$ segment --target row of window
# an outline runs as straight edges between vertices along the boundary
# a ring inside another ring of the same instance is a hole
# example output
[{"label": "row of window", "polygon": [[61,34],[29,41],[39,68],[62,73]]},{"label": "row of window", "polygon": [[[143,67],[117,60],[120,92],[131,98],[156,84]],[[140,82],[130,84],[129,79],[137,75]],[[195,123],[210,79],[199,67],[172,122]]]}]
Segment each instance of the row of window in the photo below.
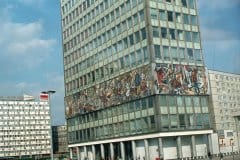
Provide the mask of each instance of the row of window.
[{"label": "row of window", "polygon": [[221,81],[228,81],[235,82],[233,81],[237,82],[240,82],[240,76],[239,78],[235,77],[226,76],[222,75],[215,75],[215,79],[219,79]]},{"label": "row of window", "polygon": [[153,0],[151,1],[159,2],[163,2],[175,5],[184,7],[194,9],[196,8],[196,3],[195,5],[196,0]]},{"label": "row of window", "polygon": [[[115,75],[119,73],[119,71],[126,71],[126,69],[131,69],[143,64],[143,63],[148,62],[149,57],[148,59],[149,54],[147,48],[148,47],[143,47],[143,48],[124,56],[104,66],[103,66],[80,77],[67,83],[66,84],[66,91],[69,92],[75,89],[86,86],[97,81],[99,81],[105,78],[107,78],[108,79],[110,75]],[[79,72],[79,69],[84,69],[79,66],[78,67],[80,68],[73,68],[73,70],[70,70],[64,74],[66,74],[66,77],[70,76]]]},{"label": "row of window", "polygon": [[[112,47],[113,47],[115,51],[113,52],[112,53],[111,46],[107,49],[100,52],[90,57],[85,60],[80,62],[80,63],[75,65],[70,68],[65,70],[65,76],[66,78],[85,70],[90,67],[95,65],[95,64],[107,59],[113,55],[111,54],[115,54],[115,52],[119,50],[116,49],[117,48],[117,45],[113,45]],[[120,59],[121,64],[117,63],[111,66],[110,64],[110,68],[114,68],[114,70],[118,69],[119,68],[124,68],[124,66],[128,67],[130,66],[134,67],[142,62],[143,59],[145,63],[146,62],[148,58],[148,52],[147,47],[143,47],[142,51],[141,49],[140,49],[135,52],[131,52],[131,53],[125,56],[125,58],[120,58],[121,60]],[[123,60],[124,59],[126,60]]]},{"label": "row of window", "polygon": [[162,38],[176,40],[176,39],[185,41],[189,42],[193,42],[198,43],[200,42],[200,37],[199,32],[192,32],[188,31],[178,30],[162,27],[160,28],[156,26],[151,27],[153,28],[153,37],[157,38],[161,37]]},{"label": "row of window", "polygon": [[[89,34],[87,35],[90,35],[101,29],[106,26],[110,23],[113,22],[121,16],[130,11],[131,7],[130,3],[130,0],[126,1],[127,5],[125,7],[124,3],[119,7],[118,7],[114,10],[108,14],[104,16],[99,20],[93,24],[92,28],[89,28],[88,32]],[[99,13],[97,13],[93,11],[90,12],[81,18],[67,29],[67,30],[63,32],[63,36],[64,40],[66,38],[79,29],[80,29],[85,26],[89,24],[88,23],[94,19],[104,11],[102,11]],[[66,22],[64,17],[63,20],[63,25],[67,25],[68,24],[67,20]],[[137,0],[133,0],[133,4],[135,4],[133,7],[135,7],[137,3]],[[137,17],[137,15],[135,13],[133,17]],[[143,10],[141,14],[143,16]],[[102,4],[98,5],[101,6],[101,5]],[[97,6],[96,9],[98,8]],[[145,17],[141,17],[143,18]]]},{"label": "row of window", "polygon": [[[149,133],[155,131],[157,131],[156,124],[156,120],[154,116],[149,116],[147,117],[143,117],[134,119],[127,121],[116,123],[95,127],[84,129],[79,130],[71,132],[68,133],[70,143],[82,142],[90,140],[93,140],[114,137],[125,136],[145,133]],[[199,113],[201,114],[175,114],[163,115],[159,116],[160,124],[160,131],[185,130],[188,129],[206,129],[210,127],[210,119],[209,114],[203,114]]]},{"label": "row of window", "polygon": [[134,119],[130,121],[128,121],[101,126],[95,128],[91,128],[79,130],[72,132],[71,132],[68,134],[70,143],[83,142],[83,141],[100,139],[112,137],[124,136],[131,135],[138,133],[144,133],[152,131],[154,131],[155,127],[155,121],[154,116],[148,116],[150,117],[146,117]]},{"label": "row of window", "polygon": [[[105,119],[104,121],[110,118],[110,119],[118,116],[123,115],[126,117],[125,115],[128,114],[127,119],[135,119],[138,113],[136,112],[140,111],[143,112],[139,115],[144,116],[145,113],[147,113],[146,108],[151,116],[151,111],[148,109],[152,109],[154,106],[154,102],[158,99],[160,103],[159,103],[158,107],[160,108],[155,110],[160,110],[160,113],[156,112],[155,113],[156,115],[161,114],[161,115],[170,114],[174,114],[197,113],[204,113],[202,114],[208,113],[208,102],[206,97],[202,97],[176,96],[164,96],[162,95],[160,96],[143,98],[116,106],[86,114],[73,118],[68,120],[68,127],[77,126],[80,124],[84,125],[85,124],[90,122],[94,122]],[[188,112],[190,107],[193,110],[190,112]],[[99,121],[98,125],[102,125],[102,121],[101,124]],[[70,128],[69,131],[73,131]],[[131,113],[135,113],[136,114],[131,114]]]},{"label": "row of window", "polygon": [[[115,25],[110,29],[106,31],[102,34],[92,40],[87,44],[84,45],[86,49],[87,50],[91,50],[108,41],[125,31],[142,21],[144,20],[144,14],[142,9],[141,11],[140,11],[127,19],[116,25]],[[94,34],[96,35],[97,32],[108,25],[109,21],[108,23],[103,23],[105,22],[104,19],[101,20],[92,25],[88,28],[80,33],[69,41],[64,44],[64,50],[65,52],[76,46],[77,44],[81,44],[84,41],[89,37]],[[65,35],[65,32],[62,34]]]},{"label": "row of window", "polygon": [[177,47],[162,46],[158,45],[154,45],[155,53],[156,60],[157,59],[166,61],[179,62],[185,62],[192,63],[197,62],[195,63],[201,64],[203,60],[202,59],[202,55],[200,49],[185,48]]},{"label": "row of window", "polygon": [[[85,62],[87,66],[89,64],[88,61],[95,59],[94,61],[96,61],[94,63],[99,61],[98,57],[99,58],[105,59],[102,57],[108,57],[114,54],[135,44],[136,43],[137,43],[146,39],[147,35],[145,28],[142,28],[142,29],[124,38],[104,49],[100,51],[94,56],[93,56],[87,60],[83,61],[83,67],[85,66],[84,64]],[[106,41],[110,40],[110,37],[101,39],[102,36],[105,37],[105,34],[102,35],[92,41],[88,43],[74,52],[64,58],[64,61],[65,65],[70,63],[75,60],[79,58],[86,53],[88,53],[94,49],[98,46],[102,44],[103,42],[102,40]]]},{"label": "row of window", "polygon": [[107,118],[109,118],[120,115],[141,110],[143,110],[154,107],[153,106],[153,97],[147,97],[149,98],[144,98],[133,101],[123,104],[114,107],[106,108],[108,109],[99,110],[95,112],[91,112],[87,114],[82,115],[78,117],[71,119],[68,120],[68,126],[73,126],[78,124],[82,124],[99,120]]},{"label": "row of window", "polygon": [[197,16],[195,15],[191,15],[183,13],[176,12],[170,11],[168,11],[160,9],[151,8],[150,11],[151,19],[154,19],[164,21],[174,22],[186,24],[193,25],[198,25]]}]

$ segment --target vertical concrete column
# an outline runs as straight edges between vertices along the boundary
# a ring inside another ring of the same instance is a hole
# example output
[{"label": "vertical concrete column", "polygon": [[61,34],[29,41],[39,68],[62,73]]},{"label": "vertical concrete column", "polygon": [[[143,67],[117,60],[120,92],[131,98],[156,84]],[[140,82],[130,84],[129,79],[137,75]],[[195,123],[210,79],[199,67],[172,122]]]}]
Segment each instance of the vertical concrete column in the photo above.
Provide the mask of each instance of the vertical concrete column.
[{"label": "vertical concrete column", "polygon": [[163,147],[162,138],[158,138],[158,145],[159,157],[162,158],[164,157]]},{"label": "vertical concrete column", "polygon": [[146,139],[144,139],[145,149],[145,160],[150,160],[149,153],[149,149],[148,140]]},{"label": "vertical concrete column", "polygon": [[73,149],[71,148],[69,148],[70,154],[70,159],[73,159]]},{"label": "vertical concrete column", "polygon": [[104,159],[105,157],[104,149],[104,145],[102,144],[100,144],[101,154],[101,158]]},{"label": "vertical concrete column", "polygon": [[196,145],[195,137],[193,134],[191,137],[191,145],[192,157],[196,157],[197,156]]},{"label": "vertical concrete column", "polygon": [[95,160],[96,158],[96,154],[95,147],[96,146],[92,145],[92,159],[90,160]]},{"label": "vertical concrete column", "polygon": [[132,147],[133,159],[135,160],[136,158],[136,144],[134,140],[131,141]]},{"label": "vertical concrete column", "polygon": [[87,156],[88,158],[87,147],[85,145],[83,148],[84,152],[84,156],[83,158],[84,160]]},{"label": "vertical concrete column", "polygon": [[177,138],[177,148],[178,158],[182,159],[181,158],[183,157],[182,153],[182,149],[181,138],[179,135]]},{"label": "vertical concrete column", "polygon": [[80,147],[76,147],[77,151],[77,160],[80,160],[81,159],[80,154]]},{"label": "vertical concrete column", "polygon": [[121,159],[124,160],[125,158],[125,151],[124,142],[120,142],[121,154]]},{"label": "vertical concrete column", "polygon": [[212,138],[211,134],[208,134],[207,137],[208,141],[206,145],[208,146],[208,153],[209,151],[212,155],[213,153],[212,142]]},{"label": "vertical concrete column", "polygon": [[110,143],[110,149],[111,159],[114,159],[115,158],[114,153],[114,148],[113,143]]}]

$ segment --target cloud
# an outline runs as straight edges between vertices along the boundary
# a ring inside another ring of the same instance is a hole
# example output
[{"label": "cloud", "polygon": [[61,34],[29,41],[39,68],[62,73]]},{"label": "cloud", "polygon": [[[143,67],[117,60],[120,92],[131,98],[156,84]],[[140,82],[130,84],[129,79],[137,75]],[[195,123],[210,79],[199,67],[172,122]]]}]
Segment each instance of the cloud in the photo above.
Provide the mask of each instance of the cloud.
[{"label": "cloud", "polygon": [[[53,51],[57,41],[56,39],[51,39],[43,38],[43,31],[44,31],[42,23],[39,21],[27,23],[19,23],[10,21],[6,21],[1,23],[0,30],[0,45],[2,53],[2,57],[3,57],[0,61],[1,62],[0,67],[4,68],[4,66],[7,66],[9,71],[10,69],[16,70],[16,68],[21,69],[32,69],[40,64],[48,58]],[[23,61],[19,61],[20,58]],[[18,67],[21,66],[21,68]]]}]

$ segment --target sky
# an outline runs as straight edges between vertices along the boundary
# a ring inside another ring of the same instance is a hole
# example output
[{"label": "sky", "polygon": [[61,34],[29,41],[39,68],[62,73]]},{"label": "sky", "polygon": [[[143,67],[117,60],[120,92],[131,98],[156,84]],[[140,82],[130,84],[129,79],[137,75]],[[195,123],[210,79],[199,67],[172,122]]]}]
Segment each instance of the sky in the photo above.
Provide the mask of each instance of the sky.
[{"label": "sky", "polygon": [[[61,125],[65,123],[64,110],[64,85],[62,49],[60,8],[59,0],[0,0],[0,53],[0,96],[19,96],[25,94],[32,95],[38,97],[41,91],[54,90],[57,92],[51,96],[52,116],[52,125]],[[198,0],[200,28],[205,63],[208,68],[221,71],[240,74],[240,24],[239,20],[240,10],[240,0]]]}]

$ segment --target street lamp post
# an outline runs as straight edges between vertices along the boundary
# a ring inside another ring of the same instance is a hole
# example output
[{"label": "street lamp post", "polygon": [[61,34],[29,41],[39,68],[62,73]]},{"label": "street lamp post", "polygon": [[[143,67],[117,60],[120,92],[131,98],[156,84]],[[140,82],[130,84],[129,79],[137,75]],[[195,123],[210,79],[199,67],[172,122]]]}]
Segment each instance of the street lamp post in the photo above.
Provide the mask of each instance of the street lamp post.
[{"label": "street lamp post", "polygon": [[230,144],[232,147],[232,154],[233,160],[234,160],[233,147],[234,143],[232,137],[230,140]]},{"label": "street lamp post", "polygon": [[52,111],[51,106],[51,97],[50,99],[51,94],[53,94],[57,91],[51,90],[47,91],[42,91],[43,94],[48,94],[48,100],[50,111],[49,109],[50,115],[50,138],[51,152],[51,160],[53,160],[53,145],[52,130],[52,116],[51,109]]}]

